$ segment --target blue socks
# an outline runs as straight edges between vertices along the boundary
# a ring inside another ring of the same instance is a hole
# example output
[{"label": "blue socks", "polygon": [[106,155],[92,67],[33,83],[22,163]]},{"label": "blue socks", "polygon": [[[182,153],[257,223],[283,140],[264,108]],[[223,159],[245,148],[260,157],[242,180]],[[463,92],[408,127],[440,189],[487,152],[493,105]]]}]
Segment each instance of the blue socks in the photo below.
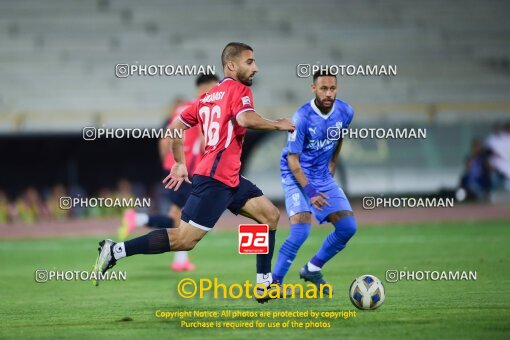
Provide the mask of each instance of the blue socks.
[{"label": "blue socks", "polygon": [[280,249],[273,274],[273,280],[281,283],[283,280],[297,254],[298,250],[305,241],[310,233],[311,225],[304,223],[299,224],[292,224],[290,230],[290,235],[283,244]]},{"label": "blue socks", "polygon": [[[349,216],[343,218],[334,224],[335,230],[327,236],[320,249],[312,259],[310,263],[320,268],[346,246],[346,244],[356,231],[356,222],[354,216]],[[287,273],[300,248],[307,238],[310,232],[311,224],[302,223],[300,224],[292,224],[289,236],[280,248],[273,274],[273,280],[282,283],[283,279]]]},{"label": "blue socks", "polygon": [[356,232],[356,224],[354,216],[349,216],[341,219],[334,224],[335,230],[327,236],[318,252],[316,254],[310,261],[310,263],[320,268],[346,246],[346,244],[349,240]]}]

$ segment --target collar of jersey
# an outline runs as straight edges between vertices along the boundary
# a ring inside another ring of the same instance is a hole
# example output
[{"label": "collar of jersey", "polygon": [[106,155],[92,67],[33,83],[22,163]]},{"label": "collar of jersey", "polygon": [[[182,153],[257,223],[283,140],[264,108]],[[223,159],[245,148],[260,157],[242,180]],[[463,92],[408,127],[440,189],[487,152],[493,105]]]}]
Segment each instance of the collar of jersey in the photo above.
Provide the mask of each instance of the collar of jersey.
[{"label": "collar of jersey", "polygon": [[326,120],[326,119],[330,118],[329,117],[333,112],[335,108],[335,100],[332,107],[330,111],[326,114],[323,114],[316,105],[314,101],[314,99],[313,98],[310,102],[310,104],[314,112],[322,118]]},{"label": "collar of jersey", "polygon": [[222,83],[227,80],[234,80],[234,79],[230,77],[227,77],[223,78],[220,82],[219,80],[218,85]]}]

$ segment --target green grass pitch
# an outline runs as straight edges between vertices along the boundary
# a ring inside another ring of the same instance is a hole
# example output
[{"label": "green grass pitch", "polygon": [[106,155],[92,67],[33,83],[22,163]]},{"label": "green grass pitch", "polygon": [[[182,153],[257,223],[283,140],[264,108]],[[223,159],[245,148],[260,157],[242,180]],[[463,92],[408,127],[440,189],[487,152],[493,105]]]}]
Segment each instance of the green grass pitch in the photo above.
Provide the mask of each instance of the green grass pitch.
[{"label": "green grass pitch", "polygon": [[[394,338],[400,336],[416,338],[510,338],[510,290],[509,259],[510,221],[490,222],[436,223],[360,228],[345,250],[324,268],[325,277],[335,287],[335,296],[329,300],[281,300],[262,305],[247,299],[184,299],[177,296],[176,288],[179,279],[189,276],[196,279],[217,277],[223,283],[243,283],[246,279],[254,280],[255,259],[253,255],[237,255],[237,233],[233,231],[215,231],[206,236],[191,254],[198,270],[191,274],[175,274],[168,269],[172,254],[132,257],[119,262],[114,269],[127,271],[127,281],[104,282],[98,287],[81,281],[36,283],[33,275],[36,269],[90,270],[96,256],[97,239],[82,238],[0,241],[1,279],[0,320],[0,338],[31,337],[50,338],[189,338],[249,339],[266,335],[295,338]],[[329,320],[331,327],[319,329],[272,328],[260,329],[185,329],[180,326],[180,321],[155,318],[155,311],[204,310],[282,311],[293,310],[335,311],[355,309],[349,301],[347,290],[353,279],[362,274],[373,274],[383,280],[387,269],[412,270],[477,270],[477,281],[407,281],[386,284],[386,302],[376,311],[357,311],[357,318]],[[299,283],[298,270],[315,252],[328,232],[329,228],[315,227],[291,268],[286,282]],[[284,229],[277,234],[277,250],[289,232]]]}]

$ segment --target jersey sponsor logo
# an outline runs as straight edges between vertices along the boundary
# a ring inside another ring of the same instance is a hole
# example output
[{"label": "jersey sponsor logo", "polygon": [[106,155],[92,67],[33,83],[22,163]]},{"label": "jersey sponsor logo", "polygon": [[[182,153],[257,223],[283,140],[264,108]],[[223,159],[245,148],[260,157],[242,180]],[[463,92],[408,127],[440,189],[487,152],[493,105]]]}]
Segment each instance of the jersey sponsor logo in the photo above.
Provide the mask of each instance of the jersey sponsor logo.
[{"label": "jersey sponsor logo", "polygon": [[245,105],[249,105],[251,102],[249,96],[245,96],[240,100],[242,100],[242,104]]},{"label": "jersey sponsor logo", "polygon": [[323,149],[324,151],[328,150],[335,145],[333,144],[337,142],[336,140],[323,139],[321,140],[310,140],[309,144],[308,144],[307,148],[315,150],[318,150]]},{"label": "jersey sponsor logo", "polygon": [[225,91],[219,91],[221,92],[216,92],[209,94],[200,100],[201,103],[206,103],[221,100],[223,97],[225,93]]},{"label": "jersey sponsor logo", "polygon": [[264,224],[240,224],[239,227],[239,237],[238,241],[239,247],[239,254],[269,254],[269,239],[268,235],[269,231],[268,225]]}]

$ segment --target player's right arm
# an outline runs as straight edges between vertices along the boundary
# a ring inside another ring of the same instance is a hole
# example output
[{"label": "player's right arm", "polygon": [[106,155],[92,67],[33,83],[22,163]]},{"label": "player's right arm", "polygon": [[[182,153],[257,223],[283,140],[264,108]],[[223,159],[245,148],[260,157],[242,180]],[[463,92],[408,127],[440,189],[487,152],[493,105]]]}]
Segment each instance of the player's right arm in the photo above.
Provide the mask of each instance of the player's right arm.
[{"label": "player's right arm", "polygon": [[[184,164],[186,163],[183,145],[183,139],[177,133],[173,133],[173,135],[170,139],[171,143],[171,149],[174,159],[175,163],[179,163]],[[183,122],[177,119],[171,124],[170,129],[174,131],[183,131],[189,128]]]},{"label": "player's right arm", "polygon": [[[178,190],[184,180],[189,183],[191,183],[188,177],[188,171],[187,171],[183,145],[183,139],[179,137],[177,133],[176,133],[170,138],[171,142],[171,148],[173,157],[175,162],[171,169],[170,173],[163,181],[165,188],[170,189]],[[189,128],[183,122],[177,119],[171,124],[170,128],[177,132],[177,129],[183,131]]]},{"label": "player's right arm", "polygon": [[[187,171],[183,145],[183,138],[180,137],[178,133],[173,133],[170,137],[172,154],[175,162],[170,173],[163,181],[165,188],[170,189],[178,190],[184,180],[185,182],[191,183],[188,177],[188,171]],[[194,104],[185,109],[178,118],[174,120],[170,126],[173,131],[183,131],[190,128],[198,123],[197,110],[197,104]]]},{"label": "player's right arm", "polygon": [[298,113],[295,113],[293,118],[296,128],[289,136],[287,161],[288,159],[288,165],[294,176],[303,189],[313,205],[319,210],[322,210],[321,207],[330,204],[325,200],[329,198],[326,194],[317,191],[309,181],[302,169],[300,161],[300,155],[304,148],[304,143],[307,129],[306,122]]},{"label": "player's right arm", "polygon": [[326,200],[330,198],[326,194],[317,191],[309,181],[303,171],[299,159],[300,155],[293,153],[288,153],[287,158],[289,167],[297,181],[302,187],[305,192],[310,199],[312,205],[319,210],[322,210],[321,206],[330,205]]}]

